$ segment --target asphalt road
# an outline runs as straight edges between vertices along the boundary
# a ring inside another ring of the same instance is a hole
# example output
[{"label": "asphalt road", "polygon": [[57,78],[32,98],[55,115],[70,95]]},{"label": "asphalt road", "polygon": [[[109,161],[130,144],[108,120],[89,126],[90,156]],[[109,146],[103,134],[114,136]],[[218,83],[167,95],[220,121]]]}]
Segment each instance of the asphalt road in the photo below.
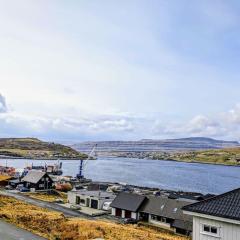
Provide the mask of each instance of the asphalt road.
[{"label": "asphalt road", "polygon": [[89,218],[91,218],[81,213],[67,208],[54,203],[46,202],[28,197],[21,194],[8,191],[0,191],[0,194],[13,197],[19,200],[24,201],[33,205],[48,209],[57,211],[62,213],[66,217],[74,217]]},{"label": "asphalt road", "polygon": [[3,240],[45,240],[47,239],[38,236],[34,234],[23,229],[17,227],[13,225],[0,220],[0,239]]}]

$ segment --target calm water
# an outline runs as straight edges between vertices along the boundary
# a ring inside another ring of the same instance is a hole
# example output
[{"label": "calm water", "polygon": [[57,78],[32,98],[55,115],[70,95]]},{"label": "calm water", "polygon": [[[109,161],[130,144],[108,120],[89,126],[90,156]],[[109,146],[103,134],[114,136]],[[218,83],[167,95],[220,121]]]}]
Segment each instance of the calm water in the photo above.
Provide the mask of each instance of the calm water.
[{"label": "calm water", "polygon": [[[240,187],[240,168],[236,167],[212,165],[192,163],[188,163],[169,161],[162,161],[148,160],[129,158],[100,158],[97,160],[88,162],[85,169],[85,177],[100,181],[123,182],[135,185],[143,186],[156,187],[175,190],[193,191],[205,193],[220,193]],[[80,161],[70,160],[63,161],[63,167],[64,175],[70,175],[75,176],[78,170],[79,162]],[[7,160],[8,166],[13,166],[18,168],[22,168],[33,162],[32,160],[22,160]],[[34,165],[44,164],[46,161],[44,161],[34,160]],[[0,160],[0,165],[6,165],[6,160]],[[48,161],[46,162],[55,162],[53,161]]]}]

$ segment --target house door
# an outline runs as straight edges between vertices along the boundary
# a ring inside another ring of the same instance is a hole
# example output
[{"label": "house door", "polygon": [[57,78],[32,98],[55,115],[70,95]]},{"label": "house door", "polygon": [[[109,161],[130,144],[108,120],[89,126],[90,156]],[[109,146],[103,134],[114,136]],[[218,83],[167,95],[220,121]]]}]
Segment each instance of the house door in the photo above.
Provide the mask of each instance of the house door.
[{"label": "house door", "polygon": [[125,218],[131,218],[131,211],[129,211],[125,210]]},{"label": "house door", "polygon": [[78,195],[76,198],[76,204],[80,204],[80,197]]},{"label": "house door", "polygon": [[98,201],[93,199],[91,201],[91,208],[98,209]]},{"label": "house door", "polygon": [[140,219],[143,221],[148,221],[149,219],[149,214],[145,213],[140,213]]},{"label": "house door", "polygon": [[89,207],[90,205],[90,199],[88,197],[86,201],[86,206]]},{"label": "house door", "polygon": [[116,215],[117,217],[121,217],[122,215],[122,210],[117,208],[116,211]]}]

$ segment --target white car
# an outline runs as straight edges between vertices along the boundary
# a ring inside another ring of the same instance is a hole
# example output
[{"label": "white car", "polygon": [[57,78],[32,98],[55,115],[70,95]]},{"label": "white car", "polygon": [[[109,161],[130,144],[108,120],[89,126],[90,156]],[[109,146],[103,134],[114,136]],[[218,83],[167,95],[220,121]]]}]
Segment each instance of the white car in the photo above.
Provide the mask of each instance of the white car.
[{"label": "white car", "polygon": [[81,210],[81,207],[78,205],[72,205],[74,204],[70,205],[70,208],[74,210]]},{"label": "white car", "polygon": [[105,202],[103,205],[102,209],[106,211],[110,211],[112,209],[110,205],[111,205],[112,202]]}]

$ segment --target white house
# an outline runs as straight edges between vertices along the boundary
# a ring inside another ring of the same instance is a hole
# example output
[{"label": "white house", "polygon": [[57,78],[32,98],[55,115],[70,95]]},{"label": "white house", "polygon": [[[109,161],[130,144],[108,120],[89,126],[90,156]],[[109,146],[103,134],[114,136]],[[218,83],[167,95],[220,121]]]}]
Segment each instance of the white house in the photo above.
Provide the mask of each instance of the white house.
[{"label": "white house", "polygon": [[89,191],[85,190],[75,191],[73,190],[68,192],[68,202],[71,204],[78,205],[86,207],[88,207],[96,209],[102,209],[105,202],[112,202],[115,197],[115,195],[114,194],[102,191]]},{"label": "white house", "polygon": [[183,207],[184,213],[193,216],[193,240],[240,240],[240,189],[235,189],[235,190],[228,192],[206,200]]}]

